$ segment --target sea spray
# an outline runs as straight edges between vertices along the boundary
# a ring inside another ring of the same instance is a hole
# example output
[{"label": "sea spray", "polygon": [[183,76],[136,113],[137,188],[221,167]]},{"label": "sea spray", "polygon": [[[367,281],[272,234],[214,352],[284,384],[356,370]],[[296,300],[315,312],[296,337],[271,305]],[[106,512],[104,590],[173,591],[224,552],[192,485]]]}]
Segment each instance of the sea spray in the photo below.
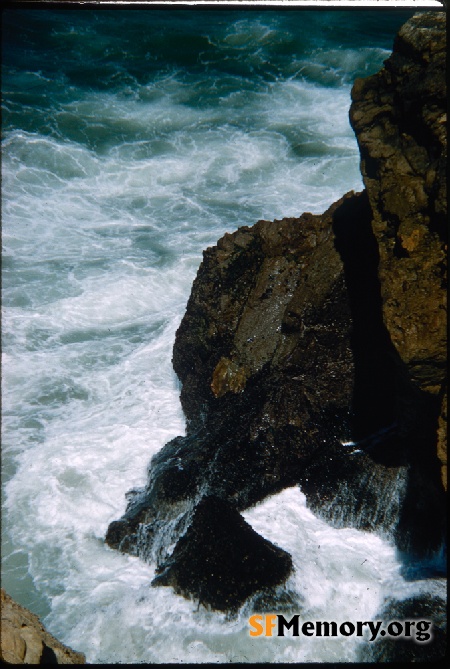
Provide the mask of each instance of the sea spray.
[{"label": "sea spray", "polygon": [[[299,645],[288,640],[250,642],[247,609],[232,620],[178,597],[168,588],[150,588],[155,566],[109,549],[102,541],[109,523],[125,511],[127,490],[145,485],[148,461],[170,439],[184,433],[184,420],[178,400],[179,385],[170,365],[173,342],[204,247],[238,226],[309,211],[320,213],[346,190],[362,188],[356,142],[347,120],[352,79],[376,71],[390,51],[395,30],[405,19],[399,15],[299,12],[120,12],[25,10],[4,13],[2,198],[3,278],[2,442],[5,491],[3,583],[12,595],[45,617],[52,633],[86,654],[89,662],[151,662],[340,661],[355,658],[355,640]],[[291,488],[245,514],[259,533],[292,553],[297,568],[290,584],[309,615],[328,616],[339,608],[357,616],[352,581],[357,582],[364,615],[373,615],[385,592],[404,587],[392,546],[371,534],[330,527],[310,514],[300,491]],[[283,536],[272,536],[278,526],[285,529]]]}]

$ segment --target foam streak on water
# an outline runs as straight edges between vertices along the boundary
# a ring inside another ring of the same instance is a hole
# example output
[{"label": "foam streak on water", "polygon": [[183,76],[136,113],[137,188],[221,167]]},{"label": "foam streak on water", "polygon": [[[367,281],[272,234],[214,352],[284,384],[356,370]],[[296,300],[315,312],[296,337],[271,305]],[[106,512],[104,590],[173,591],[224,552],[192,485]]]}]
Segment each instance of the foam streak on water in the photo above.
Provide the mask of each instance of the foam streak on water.
[{"label": "foam streak on water", "polygon": [[[333,26],[320,12],[118,12],[27,10],[5,13],[2,192],[3,272],[2,438],[4,495],[3,544],[3,586],[19,601],[44,617],[52,632],[87,655],[88,662],[201,662],[339,660],[354,658],[355,644],[348,640],[303,646],[294,640],[249,640],[245,610],[234,620],[200,609],[164,588],[149,588],[155,567],[107,548],[103,541],[108,524],[124,512],[126,491],[144,485],[148,461],[170,438],[185,433],[178,384],[171,367],[172,345],[204,247],[214,244],[223,233],[257,221],[322,211],[347,190],[361,188],[358,149],[347,119],[352,79],[378,69],[387,54],[400,19],[382,21],[371,13],[357,19],[357,45],[343,13],[336,13]],[[399,577],[393,549],[377,537],[350,530],[334,530],[310,514],[299,490],[288,490],[245,515],[258,531],[292,553],[296,569],[290,585],[305,604],[305,616],[354,619],[374,615],[390,580]]]}]

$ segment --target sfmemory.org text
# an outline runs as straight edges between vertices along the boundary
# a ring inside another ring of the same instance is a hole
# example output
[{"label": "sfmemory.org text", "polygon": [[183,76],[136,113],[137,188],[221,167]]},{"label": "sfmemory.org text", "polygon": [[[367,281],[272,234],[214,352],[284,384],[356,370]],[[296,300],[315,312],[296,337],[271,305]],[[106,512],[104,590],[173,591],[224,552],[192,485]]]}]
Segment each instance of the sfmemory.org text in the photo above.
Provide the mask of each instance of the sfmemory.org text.
[{"label": "sfmemory.org text", "polygon": [[269,637],[274,636],[288,636],[323,637],[352,636],[365,637],[370,641],[375,641],[377,637],[404,638],[411,638],[418,643],[425,643],[431,640],[432,621],[418,620],[391,621],[386,624],[381,621],[358,621],[354,623],[346,621],[341,623],[324,621],[309,621],[301,622],[299,613],[288,619],[281,614],[256,614],[249,617],[250,636],[254,637],[263,636]]}]

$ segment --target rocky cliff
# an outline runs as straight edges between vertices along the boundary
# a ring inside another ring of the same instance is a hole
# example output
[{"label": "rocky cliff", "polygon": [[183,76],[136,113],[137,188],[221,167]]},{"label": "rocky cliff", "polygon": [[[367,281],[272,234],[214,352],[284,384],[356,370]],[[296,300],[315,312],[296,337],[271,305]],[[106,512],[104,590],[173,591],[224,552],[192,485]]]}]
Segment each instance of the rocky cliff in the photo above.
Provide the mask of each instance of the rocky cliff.
[{"label": "rocky cliff", "polygon": [[446,175],[447,161],[446,126],[447,120],[445,68],[446,57],[445,14],[416,15],[401,28],[394,44],[394,52],[377,75],[354,83],[350,119],[356,134],[361,154],[361,169],[373,214],[372,226],[380,252],[379,273],[381,287],[383,318],[390,336],[414,386],[435,398],[440,417],[438,453],[442,463],[442,481],[446,485],[446,451],[444,439],[446,415],[447,251],[447,208]]},{"label": "rocky cliff", "polygon": [[15,602],[2,588],[1,591],[1,660],[7,664],[15,665],[24,664],[48,665],[65,664],[85,664],[85,657],[82,653],[76,652],[61,643],[50,634],[44,627],[37,616]]},{"label": "rocky cliff", "polygon": [[[234,610],[247,598],[262,591],[282,597],[282,585],[291,569],[290,556],[255,534],[238,513],[270,494],[297,483],[306,494],[309,505],[331,522],[389,534],[410,561],[422,560],[439,550],[444,540],[445,335],[446,209],[445,184],[445,15],[437,12],[415,16],[400,31],[391,57],[378,75],[355,82],[350,117],[359,142],[365,191],[346,195],[321,216],[305,213],[299,218],[259,222],[226,235],[204,254],[174,346],[173,366],[182,384],[181,400],[187,421],[187,435],[172,440],[152,459],[146,488],[129,492],[126,514],[109,526],[106,541],[110,546],[157,562],[159,573],[153,585],[170,585],[178,592],[219,610]],[[260,564],[260,574],[244,568],[248,563]]]}]

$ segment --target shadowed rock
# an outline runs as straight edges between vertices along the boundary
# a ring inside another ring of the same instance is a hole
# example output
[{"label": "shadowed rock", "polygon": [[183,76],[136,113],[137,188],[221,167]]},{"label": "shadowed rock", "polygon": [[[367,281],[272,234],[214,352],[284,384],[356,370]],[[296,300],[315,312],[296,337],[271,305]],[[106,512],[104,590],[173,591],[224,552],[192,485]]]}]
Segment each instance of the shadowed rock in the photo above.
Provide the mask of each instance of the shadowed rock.
[{"label": "shadowed rock", "polygon": [[177,593],[197,599],[200,604],[224,611],[233,611],[238,609],[248,597],[260,591],[283,583],[291,573],[292,563],[290,555],[257,534],[235,509],[221,499],[213,497],[204,497],[196,507],[189,529],[179,540],[170,558],[159,567],[157,577],[153,580],[152,585],[171,585]]}]

